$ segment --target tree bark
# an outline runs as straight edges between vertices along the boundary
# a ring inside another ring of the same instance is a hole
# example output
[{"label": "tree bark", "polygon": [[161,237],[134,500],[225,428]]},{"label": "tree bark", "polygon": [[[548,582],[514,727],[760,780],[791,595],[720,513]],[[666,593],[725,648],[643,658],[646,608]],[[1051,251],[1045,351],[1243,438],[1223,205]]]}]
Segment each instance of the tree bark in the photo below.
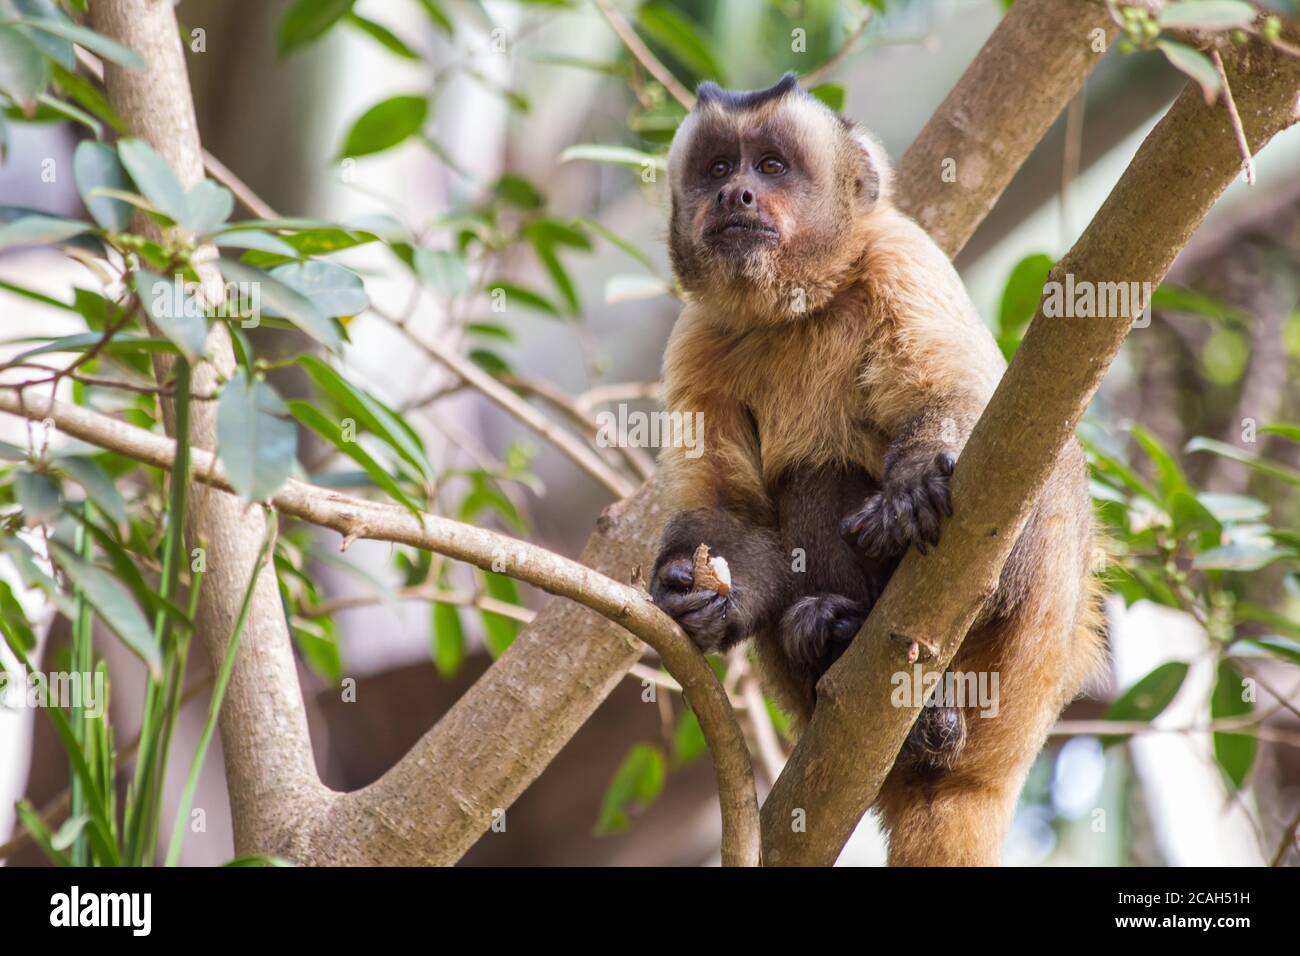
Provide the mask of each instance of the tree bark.
[{"label": "tree bark", "polygon": [[[318,781],[291,641],[273,570],[259,574],[246,629],[221,711],[220,728],[237,854],[280,851],[304,820],[321,812],[331,793]],[[146,67],[135,71],[107,62],[105,76],[109,101],[132,135],[148,143],[169,165],[187,189],[204,179],[202,155],[184,55],[171,0],[95,0],[88,8],[92,29],[137,51]],[[262,510],[194,483],[190,489],[187,522],[191,545],[206,548],[206,567],[194,629],[215,671],[219,665],[265,532]],[[225,326],[216,324],[207,343],[208,360],[193,370],[192,387],[197,394],[211,391],[236,368]],[[197,448],[216,448],[216,403],[192,402],[189,441]],[[206,289],[222,280],[211,263],[199,270]],[[169,362],[155,365],[159,383],[170,378]],[[171,402],[162,401],[164,417],[171,434]],[[137,227],[158,234],[152,221]]]},{"label": "tree bark", "polygon": [[[765,861],[782,864],[832,864],[882,785],[920,708],[898,708],[891,704],[891,675],[908,667],[906,643],[891,638],[898,634],[936,649],[933,658],[924,662],[925,674],[943,674],[985,598],[996,589],[1000,570],[1061,451],[1129,331],[1134,316],[1111,318],[1047,318],[1040,307],[1020,348],[968,442],[951,481],[955,515],[946,523],[940,545],[924,558],[910,551],[855,641],[819,684],[817,711],[763,807]],[[1149,136],[1082,237],[1053,270],[1051,280],[1073,275],[1075,284],[1113,282],[1158,284],[1217,198],[1241,171],[1241,156],[1225,109],[1206,105],[1199,87],[1190,83]],[[1258,42],[1237,51],[1223,51],[1251,150],[1258,151],[1272,136],[1296,122],[1300,62]],[[807,832],[794,832],[790,824],[794,811],[802,810]]]}]

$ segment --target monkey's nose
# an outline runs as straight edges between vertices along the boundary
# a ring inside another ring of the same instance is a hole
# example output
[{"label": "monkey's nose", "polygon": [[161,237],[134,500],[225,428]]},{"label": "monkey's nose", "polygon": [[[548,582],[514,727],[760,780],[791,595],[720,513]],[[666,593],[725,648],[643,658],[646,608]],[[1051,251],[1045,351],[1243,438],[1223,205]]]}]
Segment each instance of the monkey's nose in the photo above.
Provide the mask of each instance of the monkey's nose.
[{"label": "monkey's nose", "polygon": [[747,207],[752,207],[754,203],[755,199],[753,192],[748,189],[745,189],[740,192],[739,198],[741,205]]}]

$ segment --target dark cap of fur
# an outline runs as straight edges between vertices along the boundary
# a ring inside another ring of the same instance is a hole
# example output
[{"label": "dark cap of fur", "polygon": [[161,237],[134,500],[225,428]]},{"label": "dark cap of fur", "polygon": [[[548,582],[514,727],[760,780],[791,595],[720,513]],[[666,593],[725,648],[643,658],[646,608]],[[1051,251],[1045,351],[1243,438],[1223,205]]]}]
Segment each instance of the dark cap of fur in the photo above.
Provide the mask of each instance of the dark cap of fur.
[{"label": "dark cap of fur", "polygon": [[729,110],[739,111],[754,109],[766,103],[783,97],[793,92],[804,95],[796,74],[788,71],[777,83],[765,89],[744,91],[735,91],[722,89],[715,83],[707,81],[700,84],[697,90],[697,107],[715,103]]}]

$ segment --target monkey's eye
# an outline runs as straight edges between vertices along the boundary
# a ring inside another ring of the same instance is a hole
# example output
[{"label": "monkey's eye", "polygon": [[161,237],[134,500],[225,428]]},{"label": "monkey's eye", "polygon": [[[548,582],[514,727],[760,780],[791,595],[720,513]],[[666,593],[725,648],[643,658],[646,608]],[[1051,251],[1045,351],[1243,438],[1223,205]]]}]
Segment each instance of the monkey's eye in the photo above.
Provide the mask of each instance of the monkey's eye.
[{"label": "monkey's eye", "polygon": [[785,172],[787,167],[780,159],[774,156],[768,156],[760,160],[757,166],[758,171],[766,175],[774,176],[779,175]]},{"label": "monkey's eye", "polygon": [[720,179],[726,176],[730,172],[732,167],[730,162],[726,160],[720,159],[713,162],[709,168],[708,175],[714,179]]}]

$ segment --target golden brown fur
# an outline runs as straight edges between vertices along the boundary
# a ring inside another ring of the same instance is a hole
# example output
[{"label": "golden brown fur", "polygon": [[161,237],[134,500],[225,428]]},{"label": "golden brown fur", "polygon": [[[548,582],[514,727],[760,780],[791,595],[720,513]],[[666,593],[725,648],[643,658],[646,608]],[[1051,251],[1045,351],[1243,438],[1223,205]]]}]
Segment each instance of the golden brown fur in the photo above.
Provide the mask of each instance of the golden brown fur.
[{"label": "golden brown fur", "polygon": [[[665,400],[669,411],[704,412],[704,455],[692,459],[676,448],[664,452],[661,473],[682,513],[725,516],[733,551],[747,547],[744,527],[774,543],[749,576],[788,557],[781,494],[800,498],[797,476],[840,467],[865,472],[864,480],[883,482],[896,470],[946,451],[958,455],[1004,370],[1003,358],[972,306],[953,267],[924,231],[888,203],[888,167],[872,141],[795,88],[748,108],[706,96],[679,133],[669,159],[673,196],[672,252],[675,270],[691,297],[673,331],[664,361]],[[963,645],[951,671],[999,673],[999,714],[988,719],[967,708],[964,741],[938,764],[900,758],[876,802],[889,833],[891,864],[995,864],[1023,779],[1055,718],[1102,661],[1097,599],[1088,570],[1095,545],[1082,451],[1073,443],[1059,464],[1003,572],[1001,586]],[[799,727],[807,722],[815,699],[815,679],[797,671],[776,637],[771,613],[743,619],[753,635],[769,688]],[[781,237],[736,250],[708,241],[709,225],[742,200],[726,192],[734,175],[754,193],[743,215],[763,214]],[[798,143],[800,162],[772,182],[749,172],[751,135],[784,157],[785,144]],[[701,138],[720,156],[740,156],[726,178],[699,178]],[[744,570],[735,567],[738,612],[756,609],[767,592],[745,591]],[[797,585],[770,585],[772,606],[788,603]],[[696,532],[679,529],[679,551]],[[726,542],[707,542],[729,559]]]}]

